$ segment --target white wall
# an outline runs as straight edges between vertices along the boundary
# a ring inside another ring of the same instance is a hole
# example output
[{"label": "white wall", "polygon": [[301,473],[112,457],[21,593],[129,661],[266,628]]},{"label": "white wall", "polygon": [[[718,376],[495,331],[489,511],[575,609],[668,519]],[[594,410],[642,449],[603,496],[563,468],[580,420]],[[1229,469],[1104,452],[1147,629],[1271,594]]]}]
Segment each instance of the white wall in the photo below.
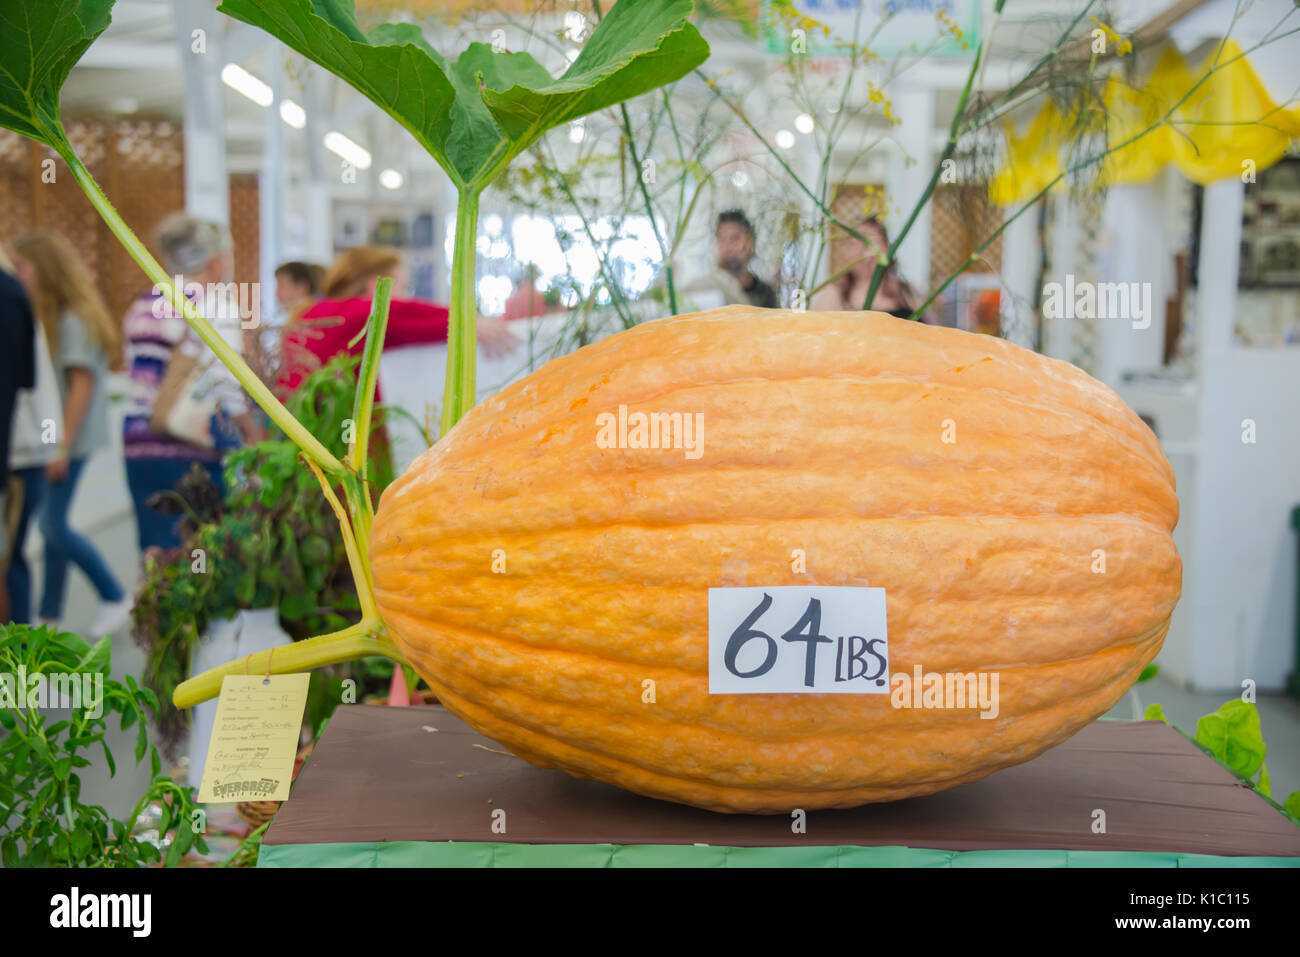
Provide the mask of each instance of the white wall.
[{"label": "white wall", "polygon": [[[1292,664],[1296,607],[1296,536],[1289,526],[1290,510],[1300,502],[1300,429],[1295,418],[1300,407],[1300,349],[1254,349],[1237,346],[1233,338],[1243,185],[1231,178],[1205,189],[1198,310],[1200,344],[1198,465],[1194,578],[1183,586],[1193,611],[1193,652],[1191,683],[1196,690],[1237,691],[1243,678],[1253,679],[1261,689],[1280,689]],[[1243,421],[1254,420],[1257,441],[1243,444]]]}]

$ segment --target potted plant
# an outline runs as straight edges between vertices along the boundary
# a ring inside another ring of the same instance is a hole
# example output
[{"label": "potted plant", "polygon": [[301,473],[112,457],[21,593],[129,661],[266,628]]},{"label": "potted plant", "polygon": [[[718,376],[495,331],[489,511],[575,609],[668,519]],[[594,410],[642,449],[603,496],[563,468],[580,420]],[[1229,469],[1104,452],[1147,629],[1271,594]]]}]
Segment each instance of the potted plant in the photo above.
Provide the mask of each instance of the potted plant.
[{"label": "potted plant", "polygon": [[[220,664],[353,624],[360,619],[360,608],[337,521],[311,473],[299,465],[297,447],[280,433],[261,443],[230,453],[226,461],[227,492],[224,501],[204,470],[198,467],[174,490],[154,497],[150,506],[181,518],[182,546],[145,556],[145,574],[133,615],[133,637],[146,652],[146,682],[162,703],[157,722],[162,751],[172,761],[191,724],[188,715],[171,705],[172,691],[184,679]],[[309,375],[288,404],[311,432],[341,452],[346,446],[355,386],[356,360],[343,355]],[[314,675],[307,721],[316,730],[344,697],[344,682],[351,678],[364,694],[386,689],[395,669],[384,660],[339,667],[331,674]],[[190,754],[190,783],[199,785],[216,701],[194,710]],[[375,431],[372,475],[381,490],[393,477],[381,431]]]}]

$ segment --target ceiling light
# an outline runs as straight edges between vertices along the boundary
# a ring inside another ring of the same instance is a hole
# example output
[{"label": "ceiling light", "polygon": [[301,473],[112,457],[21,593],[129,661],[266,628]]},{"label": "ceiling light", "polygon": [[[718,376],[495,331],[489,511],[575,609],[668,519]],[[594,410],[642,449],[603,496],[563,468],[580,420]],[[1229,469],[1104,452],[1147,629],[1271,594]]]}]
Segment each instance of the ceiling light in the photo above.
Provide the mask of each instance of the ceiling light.
[{"label": "ceiling light", "polygon": [[295,129],[302,129],[306,122],[306,115],[304,109],[294,101],[286,99],[280,102],[279,109],[280,115],[283,121]]},{"label": "ceiling light", "polygon": [[782,149],[789,149],[793,147],[795,143],[795,137],[793,133],[785,129],[781,129],[775,135],[775,142],[778,147]]},{"label": "ceiling light", "polygon": [[324,137],[324,145],[337,155],[361,169],[368,169],[371,164],[371,156],[368,151],[338,131],[330,131]]},{"label": "ceiling light", "polygon": [[379,181],[382,186],[391,190],[397,190],[404,184],[404,176],[397,170],[391,168],[387,168],[379,173]]},{"label": "ceiling light", "polygon": [[797,131],[806,135],[812,133],[814,129],[814,120],[808,113],[801,113],[794,120]]},{"label": "ceiling light", "polygon": [[274,98],[272,89],[262,81],[236,64],[228,63],[223,68],[221,74],[222,83],[263,107],[269,107]]}]

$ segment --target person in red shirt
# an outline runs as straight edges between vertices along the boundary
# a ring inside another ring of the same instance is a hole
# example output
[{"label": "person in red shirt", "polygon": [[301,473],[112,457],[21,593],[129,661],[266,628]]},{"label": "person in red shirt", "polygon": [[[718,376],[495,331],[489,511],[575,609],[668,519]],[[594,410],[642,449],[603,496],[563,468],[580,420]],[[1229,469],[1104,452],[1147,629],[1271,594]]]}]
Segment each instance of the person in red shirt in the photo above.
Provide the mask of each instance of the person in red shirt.
[{"label": "person in red shirt", "polygon": [[[323,298],[297,310],[286,325],[282,348],[282,368],[277,385],[283,395],[295,390],[305,377],[341,353],[360,356],[364,350],[364,337],[359,335],[366,326],[377,281],[382,277],[392,277],[394,290],[403,290],[409,285],[404,262],[398,249],[380,246],[358,246],[342,253],[324,277]],[[392,297],[384,347],[390,348],[446,342],[450,311],[444,306],[420,300]],[[500,318],[480,317],[477,323],[477,340],[489,357],[509,353],[519,341]]]}]

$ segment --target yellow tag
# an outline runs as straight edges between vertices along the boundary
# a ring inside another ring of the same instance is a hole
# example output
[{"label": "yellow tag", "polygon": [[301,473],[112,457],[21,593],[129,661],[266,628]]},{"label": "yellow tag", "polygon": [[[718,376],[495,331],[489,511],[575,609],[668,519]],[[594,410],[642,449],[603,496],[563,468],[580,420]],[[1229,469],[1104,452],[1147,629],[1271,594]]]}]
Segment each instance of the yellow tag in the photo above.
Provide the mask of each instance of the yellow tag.
[{"label": "yellow tag", "polygon": [[284,800],[288,798],[293,767],[297,753],[310,676],[306,673],[279,675],[226,675],[223,680],[198,798],[199,803],[225,803],[256,800]]}]

